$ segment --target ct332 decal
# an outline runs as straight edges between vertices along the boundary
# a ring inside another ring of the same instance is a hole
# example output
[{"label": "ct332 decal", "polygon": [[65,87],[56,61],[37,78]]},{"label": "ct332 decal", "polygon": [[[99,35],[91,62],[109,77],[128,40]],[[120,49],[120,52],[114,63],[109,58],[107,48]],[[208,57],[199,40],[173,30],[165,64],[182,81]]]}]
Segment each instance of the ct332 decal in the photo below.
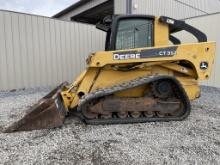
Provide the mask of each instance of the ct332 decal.
[{"label": "ct332 decal", "polygon": [[173,47],[159,48],[143,50],[139,51],[141,52],[135,51],[118,52],[113,53],[113,59],[116,60],[120,60],[137,59],[143,58],[160,57],[167,57],[176,55],[176,52],[177,46],[171,46]]}]

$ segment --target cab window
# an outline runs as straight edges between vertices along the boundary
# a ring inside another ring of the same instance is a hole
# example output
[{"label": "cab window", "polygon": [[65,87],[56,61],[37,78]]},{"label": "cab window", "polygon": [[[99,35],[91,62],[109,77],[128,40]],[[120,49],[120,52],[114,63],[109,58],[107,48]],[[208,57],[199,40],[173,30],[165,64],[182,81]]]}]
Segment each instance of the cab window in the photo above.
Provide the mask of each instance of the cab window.
[{"label": "cab window", "polygon": [[123,19],[119,21],[116,38],[116,44],[115,46],[116,50],[127,49],[138,48],[145,47],[149,47],[154,45],[152,45],[153,41],[152,37],[153,35],[153,22],[152,20],[136,18],[131,18],[133,19]]}]

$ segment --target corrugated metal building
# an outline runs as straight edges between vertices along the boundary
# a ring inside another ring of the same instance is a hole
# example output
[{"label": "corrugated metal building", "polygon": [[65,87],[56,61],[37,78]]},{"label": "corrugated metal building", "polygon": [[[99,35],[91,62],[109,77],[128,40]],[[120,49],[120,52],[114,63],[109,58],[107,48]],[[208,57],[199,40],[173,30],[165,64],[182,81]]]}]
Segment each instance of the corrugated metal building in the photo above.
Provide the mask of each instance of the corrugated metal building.
[{"label": "corrugated metal building", "polygon": [[[77,21],[89,23],[93,23],[108,14],[124,14],[128,13],[139,14],[164,15],[179,19],[186,19],[186,21],[204,31],[210,40],[217,40],[217,53],[219,56],[220,43],[219,39],[220,35],[218,32],[219,26],[216,20],[220,20],[220,2],[217,0],[158,0],[81,0],[57,14],[52,18],[5,11],[0,11],[0,67],[1,71],[0,78],[0,90],[5,90],[43,86],[53,86],[65,80],[72,81],[76,76],[85,66],[85,60],[89,53],[95,51],[104,49],[104,44],[105,34],[97,30],[92,25],[79,23],[69,21]],[[220,70],[220,58],[217,56],[215,63],[214,70],[211,80],[204,84],[220,87],[220,80],[217,71]],[[193,41],[193,39],[184,34],[177,34],[183,37],[185,41]]]},{"label": "corrugated metal building", "polygon": [[[54,19],[38,16],[12,12],[4,11],[0,11],[0,71],[0,90],[8,90],[22,88],[46,86],[54,86],[66,80],[72,82],[73,80],[85,66],[85,61],[89,53],[99,50],[103,50],[105,34],[95,29],[94,26],[78,23]],[[93,41],[95,37],[96,42]]]}]

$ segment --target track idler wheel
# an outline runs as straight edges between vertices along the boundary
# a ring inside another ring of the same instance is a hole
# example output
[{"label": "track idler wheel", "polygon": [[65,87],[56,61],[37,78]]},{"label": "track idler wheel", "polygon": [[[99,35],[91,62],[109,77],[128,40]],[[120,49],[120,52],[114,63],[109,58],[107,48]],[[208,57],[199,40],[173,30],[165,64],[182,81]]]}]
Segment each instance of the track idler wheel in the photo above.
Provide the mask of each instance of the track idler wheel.
[{"label": "track idler wheel", "polygon": [[117,115],[119,118],[123,119],[128,117],[128,112],[124,111],[120,112],[118,112]]},{"label": "track idler wheel", "polygon": [[160,80],[161,81],[157,81],[152,84],[152,87],[153,93],[156,97],[161,98],[168,98],[172,96],[173,94],[173,87],[171,82],[170,81]]},{"label": "track idler wheel", "polygon": [[135,111],[131,112],[130,113],[131,117],[135,118],[139,118],[141,116],[141,112]]},{"label": "track idler wheel", "polygon": [[112,117],[112,113],[108,113],[106,114],[102,114],[101,117],[103,119],[111,119]]},{"label": "track idler wheel", "polygon": [[155,116],[155,112],[151,111],[146,111],[144,112],[144,116],[145,116],[149,118],[151,118]]}]

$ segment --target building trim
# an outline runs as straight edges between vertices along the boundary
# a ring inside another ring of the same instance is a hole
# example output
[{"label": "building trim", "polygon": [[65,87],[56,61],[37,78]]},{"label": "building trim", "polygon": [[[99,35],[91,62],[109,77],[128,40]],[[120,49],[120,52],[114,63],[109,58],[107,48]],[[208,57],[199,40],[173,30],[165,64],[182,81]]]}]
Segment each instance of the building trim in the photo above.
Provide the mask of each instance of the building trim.
[{"label": "building trim", "polygon": [[[79,14],[75,15],[71,17],[70,18],[71,21],[74,21],[84,23],[96,25],[95,24],[100,21],[101,13],[104,9],[105,13],[102,19],[101,20],[106,16],[109,15],[113,15],[114,13],[113,14],[114,10],[113,12],[114,5],[114,1],[108,1],[108,0],[90,9],[84,11]],[[96,13],[99,13],[99,16],[97,16],[97,14],[92,13],[93,17],[88,18],[84,16],[88,15],[89,14],[87,13],[92,11]],[[110,8],[113,10],[108,10]],[[97,19],[98,17],[99,19]]]},{"label": "building trim", "polygon": [[85,4],[90,1],[92,0],[81,0],[68,7],[58,13],[51,17],[54,18],[58,18],[75,9]]},{"label": "building trim", "polygon": [[[15,11],[8,10],[0,9],[0,12],[6,12],[15,14],[19,14],[23,15],[32,16],[43,18],[47,18],[52,20],[56,20],[64,22],[68,22],[73,23],[73,21],[69,20],[64,20],[57,18],[55,18],[47,16],[40,15],[36,14],[28,13],[23,12]],[[85,23],[78,22],[76,23],[83,24]]]},{"label": "building trim", "polygon": [[185,20],[197,18],[208,16],[220,14],[220,12],[214,12],[216,13],[205,14],[191,17],[188,17],[180,20]]},{"label": "building trim", "polygon": [[126,14],[132,14],[132,0],[126,0]]},{"label": "building trim", "polygon": [[0,11],[4,12],[8,12],[16,14],[21,14],[33,16],[42,17],[47,18],[51,18],[51,17],[37,14],[27,13],[18,11],[14,11],[10,10],[0,9]]}]

